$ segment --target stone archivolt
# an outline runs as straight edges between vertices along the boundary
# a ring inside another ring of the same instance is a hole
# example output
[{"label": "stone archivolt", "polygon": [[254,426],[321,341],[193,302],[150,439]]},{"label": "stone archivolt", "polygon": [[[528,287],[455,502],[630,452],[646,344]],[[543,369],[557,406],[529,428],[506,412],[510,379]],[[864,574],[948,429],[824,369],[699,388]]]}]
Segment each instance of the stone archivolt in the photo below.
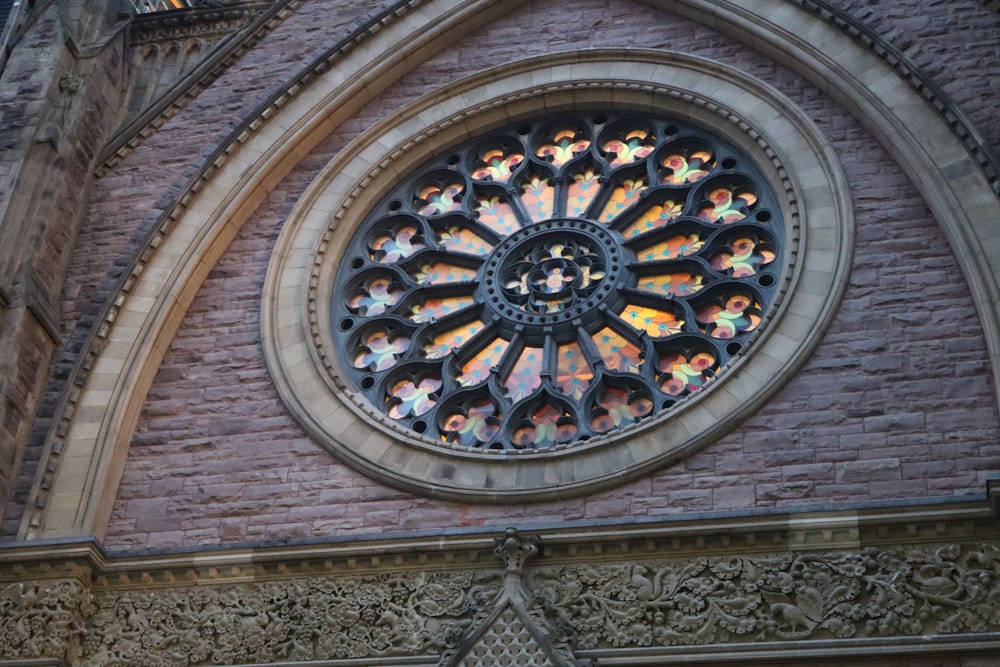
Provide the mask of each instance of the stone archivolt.
[{"label": "stone archivolt", "polygon": [[595,657],[611,660],[623,651],[644,650],[654,665],[658,651],[687,646],[729,646],[738,651],[765,645],[772,650],[794,652],[803,640],[821,640],[834,653],[856,641],[912,641],[912,652],[926,645],[927,636],[979,643],[1000,633],[1000,548],[990,543],[873,547],[847,553],[834,550],[715,556],[602,560],[598,557],[535,565],[537,542],[510,531],[498,540],[497,565],[427,566],[361,574],[329,573],[275,577],[268,580],[210,584],[138,572],[131,575],[53,578],[7,585],[0,595],[0,659],[50,658],[74,667],[157,665],[167,667],[261,663],[287,664],[311,660],[334,661],[338,664],[407,657],[407,664],[446,665],[480,664],[486,655],[532,656],[533,664],[583,664]]}]

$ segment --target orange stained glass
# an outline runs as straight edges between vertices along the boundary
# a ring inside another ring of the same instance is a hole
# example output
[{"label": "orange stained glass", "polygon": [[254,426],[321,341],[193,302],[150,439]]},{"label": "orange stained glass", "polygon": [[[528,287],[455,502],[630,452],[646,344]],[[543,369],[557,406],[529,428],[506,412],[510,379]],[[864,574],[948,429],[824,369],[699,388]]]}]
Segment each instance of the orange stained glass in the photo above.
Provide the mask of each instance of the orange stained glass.
[{"label": "orange stained glass", "polygon": [[623,235],[627,238],[635,237],[666,225],[677,219],[682,213],[684,201],[676,202],[668,199],[661,205],[653,205],[640,217],[623,230]]},{"label": "orange stained glass", "polygon": [[425,246],[419,235],[416,227],[407,225],[399,228],[393,232],[382,234],[376,237],[371,246],[372,252],[372,258],[381,263],[394,263],[413,254]]},{"label": "orange stained glass", "polygon": [[496,407],[489,399],[475,401],[467,410],[457,409],[449,412],[441,419],[441,439],[467,446],[489,442],[497,435],[500,429],[500,422]]},{"label": "orange stained glass", "polygon": [[437,241],[441,246],[450,251],[460,252],[482,257],[488,254],[494,246],[470,230],[456,226],[452,226],[437,233]]},{"label": "orange stained glass", "polygon": [[556,132],[552,138],[552,141],[541,146],[537,149],[536,154],[539,158],[546,159],[556,167],[560,167],[587,150],[590,145],[590,140],[575,130],[566,129]]},{"label": "orange stained glass", "polygon": [[689,358],[681,353],[666,355],[661,357],[658,363],[658,368],[666,374],[662,379],[660,386],[664,393],[675,396],[683,395],[700,389],[711,376],[716,362],[715,356],[707,352],[697,352]]},{"label": "orange stained glass", "polygon": [[457,379],[458,383],[463,386],[473,386],[485,381],[490,376],[492,367],[496,366],[500,361],[509,344],[507,340],[498,337],[471,359],[463,365]]},{"label": "orange stained glass", "polygon": [[502,236],[508,236],[516,231],[521,227],[509,203],[498,197],[486,197],[478,198],[475,208],[480,222]]},{"label": "orange stained glass", "polygon": [[439,359],[443,358],[466,343],[482,330],[484,324],[479,319],[469,323],[444,332],[434,337],[432,341],[423,346],[424,356],[430,359]]},{"label": "orange stained glass", "polygon": [[370,279],[364,283],[348,301],[348,307],[353,311],[363,316],[371,316],[381,314],[385,312],[399,301],[405,291],[388,277],[378,276]]},{"label": "orange stained glass", "polygon": [[513,171],[524,159],[524,155],[516,151],[507,152],[502,148],[494,148],[486,150],[480,154],[478,165],[471,174],[474,179],[481,180],[491,180],[499,182],[507,182]]},{"label": "orange stained glass", "polygon": [[464,190],[464,185],[459,182],[443,184],[429,184],[419,189],[415,198],[415,207],[420,214],[429,216],[438,215],[459,210],[461,206],[461,194]]},{"label": "orange stained glass", "polygon": [[697,234],[675,236],[651,246],[636,253],[638,261],[645,262],[673,259],[694,254],[700,250],[704,243]]},{"label": "orange stained glass", "polygon": [[628,179],[623,181],[621,186],[615,188],[604,209],[598,217],[599,221],[607,223],[612,221],[639,201],[640,194],[647,189],[647,183],[645,178],[638,178],[634,180]]},{"label": "orange stained glass", "polygon": [[681,184],[697,182],[709,174],[714,165],[711,153],[707,151],[696,151],[687,156],[681,153],[667,154],[662,160],[662,165],[667,169],[661,182],[669,184]]},{"label": "orange stained glass", "polygon": [[609,327],[606,327],[592,336],[607,369],[618,372],[627,373],[638,373],[642,360],[642,353],[639,347],[630,342],[626,338]]},{"label": "orange stained glass", "polygon": [[755,275],[759,267],[771,263],[775,258],[775,252],[765,249],[761,249],[752,238],[740,238],[733,241],[729,249],[724,250],[710,258],[711,265],[718,270],[724,272],[730,272],[733,277],[737,278]]},{"label": "orange stained glass", "polygon": [[647,307],[629,304],[619,316],[629,324],[639,331],[645,331],[650,337],[663,337],[679,333],[682,329],[684,321],[671,313]]},{"label": "orange stained glass", "polygon": [[456,312],[470,306],[475,302],[473,297],[468,296],[451,297],[427,299],[423,302],[412,307],[408,318],[412,321],[418,323],[427,323],[451,313]]},{"label": "orange stained glass", "polygon": [[531,175],[521,186],[521,200],[529,216],[535,221],[541,221],[552,217],[554,201],[554,187],[549,184],[548,180],[539,175]]},{"label": "orange stained glass", "polygon": [[600,189],[600,174],[595,172],[591,167],[582,172],[573,175],[568,187],[566,209],[567,216],[574,217],[582,217]]},{"label": "orange stained glass", "polygon": [[748,294],[737,294],[728,297],[724,305],[711,304],[700,309],[696,312],[696,318],[706,332],[714,338],[726,339],[733,338],[736,334],[754,330],[761,321],[760,312],[760,304],[755,302]]},{"label": "orange stained glass", "polygon": [[576,436],[578,429],[571,416],[565,411],[550,403],[546,403],[530,415],[530,423],[522,425],[516,429],[512,437],[515,446],[520,448],[552,446],[559,443],[567,442]]},{"label": "orange stained glass", "polygon": [[703,288],[702,276],[685,272],[674,273],[643,277],[638,280],[637,287],[647,291],[667,295],[671,295],[683,297],[697,292]]},{"label": "orange stained glass", "polygon": [[433,376],[427,376],[417,381],[406,379],[400,380],[393,385],[389,393],[389,416],[395,419],[400,419],[410,416],[420,416],[431,410],[436,403],[436,399],[433,395],[442,385],[441,379]]},{"label": "orange stained glass", "polygon": [[368,368],[375,371],[381,371],[392,367],[398,362],[398,358],[410,348],[410,338],[402,335],[392,336],[386,329],[377,329],[364,337],[356,352],[354,363],[355,368]]},{"label": "orange stained glass", "polygon": [[591,420],[591,428],[596,432],[602,434],[635,422],[651,413],[654,407],[652,400],[646,396],[617,387],[609,387],[601,395]]},{"label": "orange stained glass", "polygon": [[561,392],[577,399],[581,398],[584,392],[590,385],[593,375],[578,343],[570,343],[559,346],[557,356],[557,374],[556,383]]},{"label": "orange stained glass", "polygon": [[708,198],[711,204],[703,207],[698,211],[698,217],[713,223],[731,224],[743,219],[748,215],[750,207],[757,202],[757,196],[747,189],[736,192],[728,188],[717,188],[709,193]]},{"label": "orange stained glass", "polygon": [[510,399],[514,402],[518,401],[532,394],[541,384],[541,374],[543,366],[543,352],[542,348],[525,347],[521,353],[511,372],[504,382]]},{"label": "orange stained glass", "polygon": [[476,270],[467,267],[457,266],[441,262],[437,262],[433,264],[425,264],[420,266],[419,270],[413,273],[413,278],[421,285],[434,285],[467,282],[471,281],[475,278]]},{"label": "orange stained glass", "polygon": [[606,154],[615,154],[609,161],[612,167],[615,167],[635,162],[648,156],[652,151],[655,145],[655,136],[641,129],[635,129],[628,132],[623,139],[614,139],[605,143],[601,148]]}]

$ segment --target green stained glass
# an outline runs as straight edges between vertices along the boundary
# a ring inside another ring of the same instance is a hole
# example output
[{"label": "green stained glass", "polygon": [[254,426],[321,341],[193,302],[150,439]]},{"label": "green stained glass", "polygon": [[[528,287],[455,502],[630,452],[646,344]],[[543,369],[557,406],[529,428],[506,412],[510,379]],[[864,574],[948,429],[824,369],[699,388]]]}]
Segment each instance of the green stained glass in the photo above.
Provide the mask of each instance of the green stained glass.
[{"label": "green stained glass", "polygon": [[555,132],[551,139],[538,148],[536,155],[540,158],[547,160],[556,167],[560,167],[588,150],[591,141],[578,130],[566,129]]},{"label": "green stained glass", "polygon": [[710,259],[711,265],[717,270],[728,273],[735,278],[747,277],[755,275],[761,266],[771,263],[775,258],[775,253],[769,249],[763,248],[751,237],[735,239],[729,247],[724,249]]},{"label": "green stained glass", "polygon": [[655,145],[655,138],[646,131],[641,129],[629,130],[622,139],[613,139],[603,144],[602,149],[604,153],[609,155],[611,166],[615,167],[635,162],[648,156],[652,152]]},{"label": "green stained glass", "polygon": [[747,217],[750,209],[757,201],[757,196],[749,190],[744,190],[735,192],[728,188],[718,188],[711,191],[708,196],[710,204],[701,208],[698,212],[698,217],[713,223],[732,224]]},{"label": "green stained glass", "polygon": [[659,370],[664,372],[660,382],[660,387],[663,392],[672,396],[681,396],[700,389],[711,376],[717,359],[709,352],[698,352],[689,357],[681,353],[668,354],[661,357],[657,365]]},{"label": "green stained glass", "polygon": [[761,321],[760,306],[749,294],[737,294],[727,298],[724,304],[711,304],[700,309],[696,313],[696,318],[706,332],[714,338],[728,339],[733,338],[740,334],[754,330]]},{"label": "green stained glass", "polygon": [[485,150],[479,157],[478,165],[471,174],[474,179],[481,180],[490,180],[500,182],[507,182],[512,174],[513,170],[524,160],[524,155],[516,151],[508,151],[501,147]]},{"label": "green stained glass", "polygon": [[464,190],[464,185],[459,182],[453,182],[442,185],[435,183],[427,185],[419,189],[414,199],[415,207],[421,215],[434,216],[459,210],[461,206],[461,195]]},{"label": "green stained glass", "polygon": [[532,448],[549,447],[563,442],[567,442],[575,437],[578,429],[571,416],[564,410],[552,404],[546,404],[530,415],[530,420],[517,428],[513,435],[514,446],[521,448]]},{"label": "green stained glass", "polygon": [[665,168],[662,182],[677,185],[697,182],[709,174],[714,167],[711,152],[703,150],[697,150],[688,155],[681,153],[668,153],[662,160],[662,164]]}]

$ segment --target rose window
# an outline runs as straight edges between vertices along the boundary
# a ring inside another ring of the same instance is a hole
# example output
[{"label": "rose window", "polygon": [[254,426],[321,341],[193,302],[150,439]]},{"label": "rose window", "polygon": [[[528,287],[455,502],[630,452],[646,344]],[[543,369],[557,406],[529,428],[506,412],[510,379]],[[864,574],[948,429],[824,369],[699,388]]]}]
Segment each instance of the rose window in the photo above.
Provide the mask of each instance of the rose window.
[{"label": "rose window", "polygon": [[708,386],[752,340],[777,295],[783,227],[775,195],[752,162],[732,146],[694,126],[641,115],[606,116],[594,114],[524,123],[501,129],[426,164],[376,204],[350,242],[336,277],[332,309],[335,339],[353,389],[389,421],[441,446],[494,451],[546,449],[610,435],[662,413]]}]

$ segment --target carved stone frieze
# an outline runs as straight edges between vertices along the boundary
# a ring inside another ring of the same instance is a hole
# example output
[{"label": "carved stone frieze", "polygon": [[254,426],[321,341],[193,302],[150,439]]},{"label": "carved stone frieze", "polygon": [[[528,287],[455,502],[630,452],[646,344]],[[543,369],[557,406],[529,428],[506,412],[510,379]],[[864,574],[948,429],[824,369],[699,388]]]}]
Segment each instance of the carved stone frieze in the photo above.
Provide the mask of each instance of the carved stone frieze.
[{"label": "carved stone frieze", "polygon": [[[366,545],[315,547],[251,562],[240,554],[228,565],[225,553],[174,556],[110,557],[86,545],[21,551],[20,559],[0,557],[0,631],[0,661],[48,660],[69,667],[184,667],[329,661],[341,666],[406,663],[444,667],[576,667],[630,658],[650,666],[705,650],[737,657],[763,646],[772,654],[798,655],[807,646],[819,659],[879,647],[906,655],[940,650],[1000,650],[1000,546],[988,536],[979,541],[804,550],[685,552],[672,555],[648,541],[645,553],[619,551],[581,554],[581,535],[567,545],[565,535],[545,535],[544,559],[538,537],[509,531],[499,538],[457,536],[454,549],[415,551],[380,543],[379,554],[368,559]],[[481,561],[492,545],[497,561]]]},{"label": "carved stone frieze", "polygon": [[11,583],[0,589],[0,658],[54,658],[68,665],[79,665],[82,657],[86,621],[93,609],[90,591],[77,580],[65,580]]},{"label": "carved stone frieze", "polygon": [[407,573],[364,576],[297,579],[250,584],[152,590],[109,591],[97,596],[83,665],[95,667],[128,667],[139,664],[184,667],[189,665],[360,658],[408,655],[435,654],[461,634],[475,611],[492,600],[501,588],[497,575],[460,571]]},{"label": "carved stone frieze", "polygon": [[176,12],[165,12],[137,15],[133,20],[131,40],[134,45],[152,42],[193,38],[221,37],[244,27],[263,13],[271,4],[266,2],[250,2],[239,0],[231,2],[209,2],[196,4],[194,9]]},{"label": "carved stone frieze", "polygon": [[995,632],[1000,630],[1000,549],[991,545],[964,547],[951,545],[929,548],[902,547],[884,550],[872,547],[855,553],[796,554],[698,558],[650,563],[586,565],[540,568],[529,575],[527,585],[535,595],[535,603],[555,612],[566,626],[574,628],[580,648],[640,647],[818,639],[873,638]]}]

